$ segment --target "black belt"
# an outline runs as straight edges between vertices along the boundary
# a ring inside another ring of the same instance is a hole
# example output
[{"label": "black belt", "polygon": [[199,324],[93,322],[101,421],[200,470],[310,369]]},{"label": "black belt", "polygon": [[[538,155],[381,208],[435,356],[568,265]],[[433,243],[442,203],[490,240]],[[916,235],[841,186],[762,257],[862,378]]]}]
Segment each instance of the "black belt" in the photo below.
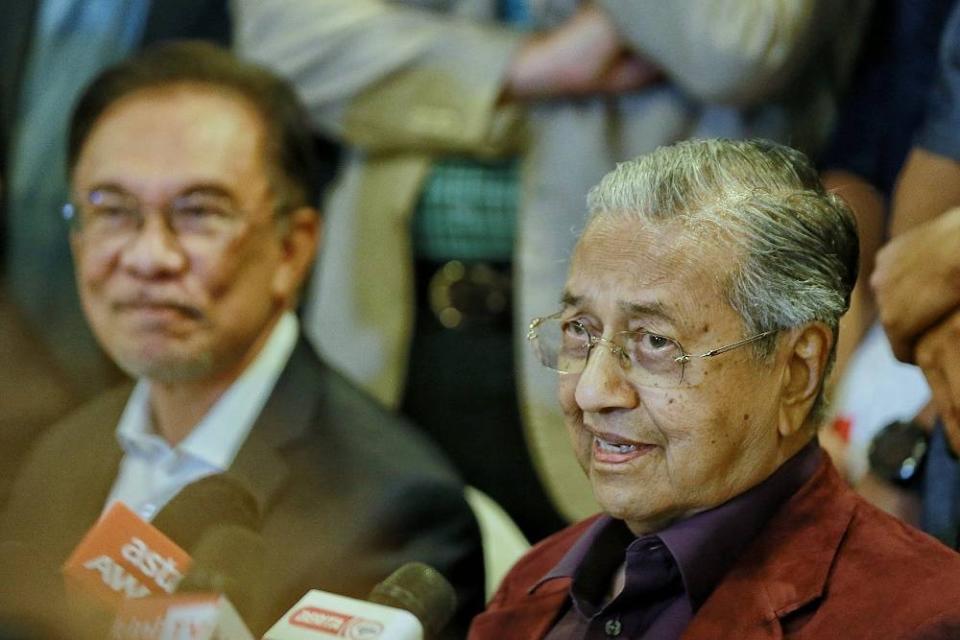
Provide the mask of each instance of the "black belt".
[{"label": "black belt", "polygon": [[512,294],[511,267],[510,263],[474,262],[453,260],[446,262],[416,261],[417,300],[420,311],[427,311],[439,325],[447,329],[500,328],[509,332],[511,324]]}]

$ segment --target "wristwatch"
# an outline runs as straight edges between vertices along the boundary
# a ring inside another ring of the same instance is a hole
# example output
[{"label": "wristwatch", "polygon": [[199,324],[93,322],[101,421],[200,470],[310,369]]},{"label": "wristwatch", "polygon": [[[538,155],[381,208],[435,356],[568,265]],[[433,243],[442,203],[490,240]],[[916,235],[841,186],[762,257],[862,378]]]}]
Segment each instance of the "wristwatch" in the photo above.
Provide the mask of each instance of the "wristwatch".
[{"label": "wristwatch", "polygon": [[923,464],[925,460],[930,436],[927,430],[915,422],[909,421],[895,421],[882,428],[874,437],[870,445],[868,457],[871,471],[879,477],[902,487],[909,488],[921,477]]}]

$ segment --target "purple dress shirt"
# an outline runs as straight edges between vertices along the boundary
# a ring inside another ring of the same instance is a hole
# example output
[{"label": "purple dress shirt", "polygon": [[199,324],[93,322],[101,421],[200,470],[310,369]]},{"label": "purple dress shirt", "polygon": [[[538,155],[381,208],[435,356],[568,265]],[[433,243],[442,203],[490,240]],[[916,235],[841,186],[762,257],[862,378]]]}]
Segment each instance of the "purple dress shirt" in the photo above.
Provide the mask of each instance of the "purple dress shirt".
[{"label": "purple dress shirt", "polygon": [[[531,588],[531,593],[549,580],[571,577],[570,597],[565,610],[547,635],[546,640],[626,638],[641,640],[677,640],[733,562],[773,515],[813,474],[820,462],[822,451],[815,439],[758,485],[719,506],[673,523],[665,529],[636,538],[622,521],[605,516],[596,521],[553,569]],[[625,582],[622,591],[611,600],[608,596],[614,575],[621,564],[625,564]]]}]

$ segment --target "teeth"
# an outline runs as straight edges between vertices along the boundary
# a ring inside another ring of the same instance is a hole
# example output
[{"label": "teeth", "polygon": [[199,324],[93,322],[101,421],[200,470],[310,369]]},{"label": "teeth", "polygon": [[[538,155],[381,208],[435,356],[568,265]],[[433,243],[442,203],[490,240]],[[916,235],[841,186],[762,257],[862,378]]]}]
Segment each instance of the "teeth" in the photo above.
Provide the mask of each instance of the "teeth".
[{"label": "teeth", "polygon": [[595,441],[603,452],[604,451],[616,453],[628,453],[636,450],[636,445],[624,445],[611,443],[601,439],[599,437],[595,437]]}]

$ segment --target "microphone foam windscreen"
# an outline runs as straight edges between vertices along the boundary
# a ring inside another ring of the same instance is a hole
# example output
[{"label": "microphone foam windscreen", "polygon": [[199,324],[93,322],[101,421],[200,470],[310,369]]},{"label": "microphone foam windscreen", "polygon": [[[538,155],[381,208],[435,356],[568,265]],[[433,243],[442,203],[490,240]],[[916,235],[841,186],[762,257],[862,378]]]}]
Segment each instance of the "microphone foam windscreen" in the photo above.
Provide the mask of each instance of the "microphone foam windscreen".
[{"label": "microphone foam windscreen", "polygon": [[194,564],[180,584],[177,592],[213,592],[225,594],[250,625],[259,613],[259,604],[256,592],[266,576],[265,543],[261,535],[247,528],[235,525],[223,525],[210,528],[196,547],[190,551]]},{"label": "microphone foam windscreen", "polygon": [[406,610],[414,614],[423,625],[426,638],[436,638],[452,617],[457,607],[457,599],[453,588],[444,576],[430,566],[417,562],[411,562],[402,566],[373,588],[368,599],[371,602]]},{"label": "microphone foam windscreen", "polygon": [[233,525],[257,531],[261,526],[256,499],[249,491],[225,475],[218,474],[205,477],[184,487],[157,515],[151,524],[185,550],[192,550],[213,526]]}]

